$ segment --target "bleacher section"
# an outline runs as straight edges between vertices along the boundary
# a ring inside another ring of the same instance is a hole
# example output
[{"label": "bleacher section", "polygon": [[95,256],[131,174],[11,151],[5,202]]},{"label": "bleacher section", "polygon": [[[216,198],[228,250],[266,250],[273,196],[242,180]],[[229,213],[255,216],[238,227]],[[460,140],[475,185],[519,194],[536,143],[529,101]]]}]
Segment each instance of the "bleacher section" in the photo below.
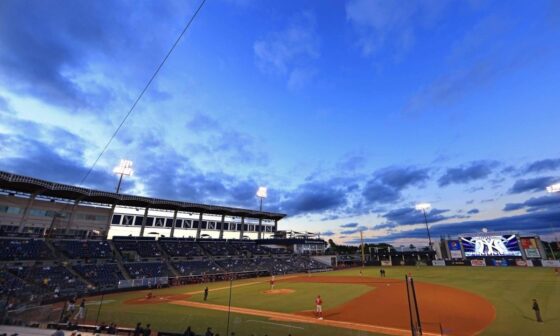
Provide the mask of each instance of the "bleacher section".
[{"label": "bleacher section", "polygon": [[84,259],[100,259],[111,258],[113,257],[113,253],[107,241],[88,241],[66,240],[62,240],[60,241],[54,241],[53,245],[56,249],[60,251],[66,256],[71,259],[75,259],[79,258]]},{"label": "bleacher section", "polygon": [[180,239],[167,239],[163,238],[158,241],[163,250],[171,257],[192,257],[203,256],[204,253],[197,243],[193,241],[189,241]]},{"label": "bleacher section", "polygon": [[0,272],[0,299],[17,292],[17,296],[25,303],[38,298],[49,301],[103,291],[117,290],[120,282],[123,286],[147,286],[156,284],[155,278],[167,278],[172,279],[184,277],[185,282],[180,279],[176,283],[188,283],[226,279],[230,272],[242,277],[272,274],[278,275],[324,269],[329,267],[315,261],[308,256],[296,255],[285,249],[277,249],[264,246],[255,241],[205,239],[196,241],[192,239],[176,238],[162,238],[158,240],[151,238],[123,237],[114,238],[113,242],[100,240],[61,239],[9,238],[0,238],[0,260],[3,268]]},{"label": "bleacher section", "polygon": [[73,267],[78,273],[92,283],[97,287],[104,288],[116,288],[119,281],[126,279],[116,264],[91,264],[89,265],[77,265]]},{"label": "bleacher section", "polygon": [[214,256],[235,256],[240,255],[240,252],[233,246],[225,241],[203,241],[198,244],[211,255]]},{"label": "bleacher section", "polygon": [[162,256],[161,251],[158,246],[156,240],[138,239],[123,239],[125,240],[117,239],[112,240],[121,254],[124,252],[135,252],[139,257],[146,258],[156,258]]},{"label": "bleacher section", "polygon": [[143,278],[165,277],[169,275],[168,269],[165,263],[161,262],[138,262],[134,263],[128,263],[124,264],[125,268],[132,278],[138,279]]},{"label": "bleacher section", "polygon": [[63,266],[55,265],[57,266],[22,266],[15,268],[10,268],[9,271],[18,277],[32,284],[50,290],[55,296],[62,296],[73,295],[76,293],[83,293],[87,287],[85,283],[75,276],[67,269]]},{"label": "bleacher section", "polygon": [[196,276],[208,274],[215,274],[222,273],[225,271],[211,260],[199,261],[178,261],[172,263],[173,267],[178,271],[180,275],[187,276]]},{"label": "bleacher section", "polygon": [[0,242],[0,260],[39,260],[52,259],[54,256],[43,240],[29,239],[2,239]]}]

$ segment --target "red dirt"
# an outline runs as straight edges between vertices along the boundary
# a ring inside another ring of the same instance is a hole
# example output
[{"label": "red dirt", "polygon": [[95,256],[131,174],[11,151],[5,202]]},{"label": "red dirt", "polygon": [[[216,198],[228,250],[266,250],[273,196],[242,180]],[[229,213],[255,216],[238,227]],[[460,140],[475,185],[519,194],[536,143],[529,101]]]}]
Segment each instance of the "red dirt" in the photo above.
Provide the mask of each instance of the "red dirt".
[{"label": "red dirt", "polygon": [[[235,307],[231,307],[231,312],[267,317],[273,320],[307,323],[394,335],[410,335],[409,311],[404,281],[392,279],[344,276],[298,276],[279,280],[283,282],[362,284],[372,287],[372,290],[335,308],[324,311],[322,321],[315,319],[312,310],[290,314]],[[440,335],[440,325],[445,334],[462,336],[476,335],[492,323],[495,318],[495,310],[491,303],[478,295],[460,289],[434,284],[415,282],[418,303],[424,335]],[[228,310],[227,306],[187,301],[191,296],[201,291],[175,295],[159,295],[149,299],[145,297],[127,300],[124,304],[150,304],[167,303],[213,310]]]},{"label": "red dirt", "polygon": [[[458,289],[445,286],[419,282],[415,282],[416,292],[423,329],[435,333],[439,332],[441,324],[446,334],[453,335],[477,335],[495,319],[495,310],[491,303],[478,295]],[[335,308],[324,312],[324,319],[369,324],[401,329],[410,328],[409,311],[404,281],[385,279],[375,279],[359,277],[341,277],[319,276],[310,278],[306,277],[284,280],[288,282],[297,282],[363,284],[374,287],[375,289],[361,296]],[[312,311],[296,313],[305,316],[314,316]]]},{"label": "red dirt", "polygon": [[187,300],[192,295],[186,294],[177,294],[173,295],[155,295],[150,298],[145,297],[145,296],[138,298],[129,299],[123,302],[125,304],[137,305],[140,304],[156,304],[167,303],[172,301],[183,300]]}]

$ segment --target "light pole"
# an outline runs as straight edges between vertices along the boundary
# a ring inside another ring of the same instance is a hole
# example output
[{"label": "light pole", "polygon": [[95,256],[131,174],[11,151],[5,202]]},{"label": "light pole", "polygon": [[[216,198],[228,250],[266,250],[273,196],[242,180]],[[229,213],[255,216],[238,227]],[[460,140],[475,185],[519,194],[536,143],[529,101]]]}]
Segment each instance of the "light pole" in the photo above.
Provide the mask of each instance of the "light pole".
[{"label": "light pole", "polygon": [[[546,189],[547,191],[548,192],[552,194],[560,193],[560,183],[559,183],[548,186]],[[559,241],[556,233],[554,233],[557,247],[560,251],[560,243]],[[551,249],[552,255],[555,260],[556,258],[556,257],[552,249],[551,247]]]},{"label": "light pole", "polygon": [[431,204],[427,203],[420,203],[415,206],[415,207],[417,211],[422,211],[425,221],[429,243],[430,250],[433,250],[430,232],[427,218],[426,209],[427,211],[430,207],[431,209]]},{"label": "light pole", "polygon": [[267,198],[267,187],[261,186],[257,189],[256,195],[259,199],[260,197],[260,204],[259,211],[262,212],[262,206],[264,197],[265,198]]},{"label": "light pole", "polygon": [[133,173],[133,168],[132,170],[133,162],[129,160],[127,160],[121,159],[119,165],[117,166],[113,169],[113,173],[120,175],[116,190],[117,195],[119,193],[123,177],[124,176],[131,176]]}]

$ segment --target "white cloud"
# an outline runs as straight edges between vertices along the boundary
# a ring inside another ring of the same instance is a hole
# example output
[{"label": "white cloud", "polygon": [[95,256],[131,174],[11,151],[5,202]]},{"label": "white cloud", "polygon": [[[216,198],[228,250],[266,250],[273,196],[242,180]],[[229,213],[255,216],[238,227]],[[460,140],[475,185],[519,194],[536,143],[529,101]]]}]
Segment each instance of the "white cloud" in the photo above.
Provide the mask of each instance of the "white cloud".
[{"label": "white cloud", "polygon": [[415,42],[415,32],[420,28],[429,27],[438,19],[446,5],[448,1],[409,1],[405,0],[397,1],[369,0],[352,0],[346,4],[346,16],[356,29],[358,36],[358,43],[364,55],[369,56],[386,47],[394,49],[395,54],[400,55],[411,49]]},{"label": "white cloud", "polygon": [[319,45],[319,40],[316,33],[316,19],[314,14],[310,12],[304,12],[295,16],[285,28],[279,31],[270,33],[264,38],[258,40],[254,43],[253,48],[258,68],[264,73],[278,75],[287,79],[287,84],[290,89],[299,89],[312,79],[315,74],[315,70],[311,65],[312,61],[320,56]]}]

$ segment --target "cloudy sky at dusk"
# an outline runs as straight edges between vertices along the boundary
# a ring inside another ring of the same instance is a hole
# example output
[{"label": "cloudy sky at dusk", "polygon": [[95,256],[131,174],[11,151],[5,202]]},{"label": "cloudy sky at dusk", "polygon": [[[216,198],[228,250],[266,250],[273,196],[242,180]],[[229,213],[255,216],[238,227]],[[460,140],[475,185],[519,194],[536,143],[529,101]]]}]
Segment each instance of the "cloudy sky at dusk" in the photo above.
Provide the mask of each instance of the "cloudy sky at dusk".
[{"label": "cloudy sky at dusk", "polygon": [[[560,229],[560,195],[547,194],[544,187],[560,181],[560,3],[556,1],[380,1],[374,0],[304,1],[209,0],[84,185],[112,191],[117,181],[110,171],[121,157],[135,161],[135,175],[123,184],[126,193],[257,209],[256,188],[262,184],[270,188],[263,208],[288,214],[279,229],[313,230],[339,242],[355,243],[360,230],[369,241],[422,244],[427,240],[422,215],[413,209],[418,201],[433,204],[428,216],[435,237],[487,229],[538,233],[549,238]],[[71,184],[78,184],[200,2],[196,1],[47,1],[7,0],[0,2],[0,170]]]}]

